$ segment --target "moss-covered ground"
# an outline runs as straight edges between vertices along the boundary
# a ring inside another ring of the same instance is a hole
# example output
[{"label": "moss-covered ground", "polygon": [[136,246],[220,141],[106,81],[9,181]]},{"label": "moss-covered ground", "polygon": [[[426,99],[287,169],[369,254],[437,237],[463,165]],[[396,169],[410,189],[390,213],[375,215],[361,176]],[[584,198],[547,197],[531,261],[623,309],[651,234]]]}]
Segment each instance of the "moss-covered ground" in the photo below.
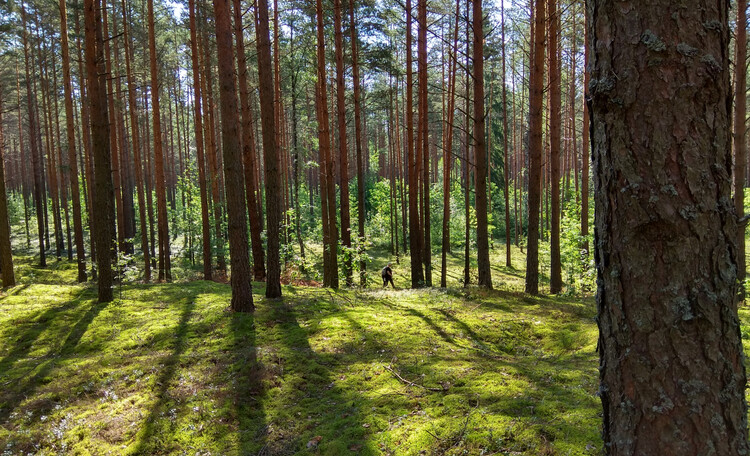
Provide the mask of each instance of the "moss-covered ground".
[{"label": "moss-covered ground", "polygon": [[[460,257],[453,257],[448,289],[407,290],[408,263],[394,264],[397,290],[379,288],[332,290],[322,288],[285,285],[282,300],[263,299],[263,284],[254,284],[256,313],[235,315],[227,310],[231,291],[227,284],[199,281],[148,285],[135,283],[118,286],[114,303],[98,304],[94,287],[76,285],[74,265],[53,260],[47,269],[34,268],[31,258],[17,258],[18,285],[0,293],[0,454],[273,455],[311,454],[414,455],[576,455],[601,453],[600,404],[598,399],[595,310],[592,298],[532,297],[522,293],[522,257],[515,251],[519,268],[494,268],[495,291],[459,287]],[[371,267],[388,261],[390,257],[381,252]],[[494,264],[504,264],[502,250]]]}]

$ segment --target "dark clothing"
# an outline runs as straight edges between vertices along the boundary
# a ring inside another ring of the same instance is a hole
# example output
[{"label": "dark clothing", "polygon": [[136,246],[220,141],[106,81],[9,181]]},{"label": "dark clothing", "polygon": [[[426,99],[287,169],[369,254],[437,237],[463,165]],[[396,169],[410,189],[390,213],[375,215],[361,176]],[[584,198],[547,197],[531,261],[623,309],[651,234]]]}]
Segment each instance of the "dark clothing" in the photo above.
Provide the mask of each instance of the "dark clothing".
[{"label": "dark clothing", "polygon": [[395,284],[393,283],[392,276],[392,271],[390,267],[386,265],[386,267],[382,269],[381,274],[382,280],[383,278],[383,286],[387,288],[388,284],[389,282],[393,288],[395,288]]}]

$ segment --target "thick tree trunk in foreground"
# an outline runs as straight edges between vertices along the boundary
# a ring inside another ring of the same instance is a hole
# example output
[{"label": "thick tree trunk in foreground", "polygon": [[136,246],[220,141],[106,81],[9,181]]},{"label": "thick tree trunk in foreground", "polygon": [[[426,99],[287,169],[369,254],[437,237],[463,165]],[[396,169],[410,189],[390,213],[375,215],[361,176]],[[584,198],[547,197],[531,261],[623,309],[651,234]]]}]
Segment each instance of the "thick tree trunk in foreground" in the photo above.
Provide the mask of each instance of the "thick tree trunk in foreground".
[{"label": "thick tree trunk in foreground", "polygon": [[638,5],[625,14],[619,4],[600,0],[589,3],[590,25],[594,55],[590,90],[596,197],[596,254],[598,286],[600,372],[604,443],[608,455],[730,455],[749,454],[745,394],[746,380],[736,305],[738,223],[731,199],[731,158],[728,1],[701,1],[688,10],[666,0]]},{"label": "thick tree trunk in foreground", "polygon": [[473,0],[473,48],[474,70],[474,124],[473,128],[475,148],[476,180],[475,200],[477,223],[477,245],[478,285],[492,289],[492,284],[489,253],[487,177],[488,173],[487,152],[485,136],[484,83],[484,75],[483,71],[484,65],[483,51],[484,37],[483,31],[482,0]]},{"label": "thick tree trunk in foreground", "polygon": [[246,213],[247,209],[244,190],[243,171],[238,112],[238,105],[235,89],[234,66],[234,56],[232,46],[232,30],[228,0],[214,0],[219,82],[219,91],[221,107],[221,121],[223,160],[226,194],[230,256],[232,297],[230,306],[234,312],[250,312],[254,310],[252,293]]},{"label": "thick tree trunk in foreground", "polygon": [[112,264],[114,245],[113,241],[114,227],[114,193],[109,144],[109,131],[103,41],[101,26],[101,9],[97,0],[84,0],[85,26],[85,56],[91,119],[91,132],[94,180],[94,206],[91,214],[97,214],[92,226],[97,251],[98,285],[98,302],[110,302],[113,298],[113,277]]},{"label": "thick tree trunk in foreground", "polygon": [[[746,151],[747,147],[746,140],[747,57],[747,0],[737,0],[737,22],[735,44],[735,90],[734,145],[735,152],[734,163],[734,199],[736,215],[740,218],[744,216],[744,196],[746,164]],[[737,246],[738,281],[745,281],[746,274],[745,230],[741,229],[738,233]],[[740,294],[744,299],[744,290],[740,287]]]},{"label": "thick tree trunk in foreground", "polygon": [[275,123],[274,88],[272,71],[268,8],[268,0],[258,0],[258,22],[257,35],[259,87],[264,159],[267,224],[267,274],[266,297],[271,298],[281,297],[281,290],[280,277],[281,272],[280,255],[280,233],[282,218],[280,174],[279,166],[280,162],[278,146],[275,130],[278,126]]}]

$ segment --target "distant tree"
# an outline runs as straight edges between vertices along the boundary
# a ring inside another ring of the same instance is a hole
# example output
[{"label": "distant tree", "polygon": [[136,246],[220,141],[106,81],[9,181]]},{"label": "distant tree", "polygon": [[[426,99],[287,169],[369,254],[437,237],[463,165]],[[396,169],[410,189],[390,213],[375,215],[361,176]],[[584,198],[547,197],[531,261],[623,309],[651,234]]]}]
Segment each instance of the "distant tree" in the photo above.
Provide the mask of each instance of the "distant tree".
[{"label": "distant tree", "polygon": [[[348,154],[347,131],[344,74],[342,8],[341,0],[334,0],[334,25],[336,80],[336,105],[338,132],[338,151],[340,175],[340,198],[339,203],[341,226],[341,243],[344,250],[351,249],[351,235],[349,189]],[[347,286],[351,286],[353,282],[352,275],[352,256],[349,251],[344,256],[344,274]]]},{"label": "distant tree", "polygon": [[698,1],[689,11],[670,1],[638,3],[625,15],[620,5],[606,0],[597,0],[587,4],[591,21],[588,25],[593,53],[590,92],[596,207],[596,249],[600,371],[604,448],[609,455],[741,455],[750,452],[748,441],[745,368],[737,310],[737,240],[740,227],[731,200],[731,98],[729,50],[729,1]]}]

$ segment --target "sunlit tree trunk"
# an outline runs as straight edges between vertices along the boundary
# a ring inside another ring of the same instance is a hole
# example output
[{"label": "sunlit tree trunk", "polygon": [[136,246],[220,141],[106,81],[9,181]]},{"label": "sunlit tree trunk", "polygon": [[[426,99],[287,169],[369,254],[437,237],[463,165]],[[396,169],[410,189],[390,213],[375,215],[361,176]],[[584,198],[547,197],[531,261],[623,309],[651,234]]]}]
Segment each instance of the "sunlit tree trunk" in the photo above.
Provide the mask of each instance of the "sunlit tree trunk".
[{"label": "sunlit tree trunk", "polygon": [[[354,99],[355,147],[356,152],[357,172],[357,192],[358,214],[358,254],[360,258],[359,266],[360,274],[360,284],[362,287],[366,286],[366,262],[364,258],[365,248],[365,222],[366,218],[365,195],[365,161],[363,157],[362,137],[361,100],[361,88],[359,66],[358,43],[357,44],[358,36],[356,26],[355,15],[354,0],[349,0],[350,8],[350,25],[352,52],[352,64]],[[391,177],[392,184],[394,184],[394,176]],[[398,256],[398,247],[396,247],[397,254]],[[397,229],[395,234],[397,240]]]},{"label": "sunlit tree trunk", "polygon": [[430,195],[430,150],[428,120],[428,77],[427,54],[427,0],[418,0],[418,20],[419,24],[418,35],[418,68],[419,90],[419,125],[422,148],[422,187],[423,199],[422,248],[424,267],[424,281],[426,286],[432,286],[432,263]]},{"label": "sunlit tree trunk", "polygon": [[221,120],[223,163],[225,178],[230,255],[232,296],[231,307],[234,312],[250,312],[254,310],[252,294],[246,212],[247,211],[244,186],[242,151],[235,79],[234,57],[232,45],[232,29],[230,16],[230,6],[228,0],[214,0],[215,24],[217,47],[219,86],[219,91],[221,106]]},{"label": "sunlit tree trunk", "polygon": [[164,158],[162,144],[162,135],[159,96],[160,89],[158,76],[154,21],[154,11],[153,0],[148,0],[148,26],[150,61],[151,92],[153,120],[154,159],[155,163],[154,170],[154,184],[156,192],[158,221],[157,225],[159,249],[158,270],[159,280],[171,281],[171,266],[170,243],[168,228],[168,219],[166,195],[166,188],[167,184],[164,169]]},{"label": "sunlit tree trunk", "polygon": [[548,46],[549,64],[549,76],[548,80],[550,97],[550,129],[549,133],[550,141],[550,227],[550,293],[555,294],[562,292],[561,258],[560,247],[560,160],[561,138],[561,69],[558,50],[559,16],[556,0],[548,0],[547,4],[549,20],[549,42]]},{"label": "sunlit tree trunk", "polygon": [[477,245],[478,285],[492,289],[492,283],[489,254],[488,212],[487,178],[488,172],[487,155],[485,135],[484,84],[484,54],[483,50],[484,40],[482,6],[482,0],[473,0],[473,15],[472,26],[473,30],[474,90],[474,138],[475,150],[474,157],[476,173],[475,205],[477,221]]},{"label": "sunlit tree trunk", "polygon": [[242,149],[247,205],[250,227],[250,232],[253,261],[253,278],[257,281],[262,281],[266,278],[264,253],[261,237],[262,227],[256,199],[257,190],[255,186],[254,176],[255,172],[254,165],[254,158],[257,154],[253,129],[253,120],[248,81],[248,72],[245,54],[241,5],[240,0],[234,0],[234,29],[237,52],[239,96],[241,108],[242,120],[241,126],[242,134]]},{"label": "sunlit tree trunk", "polygon": [[3,106],[2,92],[0,89],[0,273],[3,287],[10,287],[15,285],[15,281],[10,234],[10,226],[6,188],[5,167],[5,160],[4,155],[5,143],[3,133],[3,124],[2,120]]},{"label": "sunlit tree trunk", "polygon": [[257,40],[260,102],[262,127],[265,180],[267,232],[267,274],[266,297],[271,298],[281,297],[281,289],[280,276],[281,272],[280,255],[280,242],[279,238],[282,219],[280,172],[279,168],[280,163],[275,121],[274,91],[271,56],[271,49],[267,0],[258,0],[258,15]]},{"label": "sunlit tree trunk", "polygon": [[406,134],[408,163],[409,205],[409,226],[411,266],[411,280],[412,288],[422,287],[424,283],[424,275],[422,265],[422,252],[419,216],[419,197],[418,168],[414,150],[413,100],[412,49],[412,11],[411,0],[406,0],[406,22],[407,26],[406,35],[406,107],[405,111],[406,119]]},{"label": "sunlit tree trunk", "polygon": [[76,247],[77,277],[78,282],[85,282],[87,278],[81,210],[79,188],[75,130],[72,90],[67,25],[67,13],[65,0],[60,0],[59,5],[61,29],[60,27],[63,74],[63,85],[65,100],[66,124],[67,143],[69,174],[72,203],[75,246]]},{"label": "sunlit tree trunk", "polygon": [[[129,107],[131,127],[131,138],[134,162],[135,184],[137,193],[139,212],[139,217],[141,240],[141,248],[144,259],[144,281],[148,283],[151,279],[151,257],[149,249],[146,204],[142,171],[141,144],[137,111],[138,107],[136,100],[136,83],[131,66],[132,52],[129,21],[127,17],[123,22],[124,41]],[[125,14],[126,8],[125,0],[122,0],[123,14]]]},{"label": "sunlit tree trunk", "polygon": [[545,28],[546,15],[545,8],[545,0],[535,0],[533,45],[530,76],[529,113],[529,159],[528,182],[528,233],[525,290],[528,294],[538,294],[539,270],[539,237],[540,193],[542,177],[541,173],[542,163],[542,133],[544,126],[542,106],[543,102],[544,80]]},{"label": "sunlit tree trunk", "polygon": [[98,291],[99,302],[110,302],[113,298],[113,274],[112,268],[113,252],[114,206],[114,191],[112,181],[109,142],[109,130],[107,106],[106,79],[104,64],[104,50],[101,23],[101,10],[99,2],[95,0],[84,0],[85,29],[85,57],[91,120],[91,132],[93,159],[93,168],[95,180],[94,205],[93,211],[96,215],[96,220],[92,223],[93,233],[97,247]]},{"label": "sunlit tree trunk", "polygon": [[[737,307],[737,254],[740,225],[732,203],[731,104],[728,1],[698,1],[688,10],[667,0],[634,4],[629,14],[623,14],[622,5],[605,0],[588,2],[592,56],[590,95],[596,204],[595,212],[600,386],[598,390],[603,405],[603,438],[606,455],[740,455],[749,453],[745,392],[747,383]],[[641,18],[639,38],[633,39],[631,16]]]}]

